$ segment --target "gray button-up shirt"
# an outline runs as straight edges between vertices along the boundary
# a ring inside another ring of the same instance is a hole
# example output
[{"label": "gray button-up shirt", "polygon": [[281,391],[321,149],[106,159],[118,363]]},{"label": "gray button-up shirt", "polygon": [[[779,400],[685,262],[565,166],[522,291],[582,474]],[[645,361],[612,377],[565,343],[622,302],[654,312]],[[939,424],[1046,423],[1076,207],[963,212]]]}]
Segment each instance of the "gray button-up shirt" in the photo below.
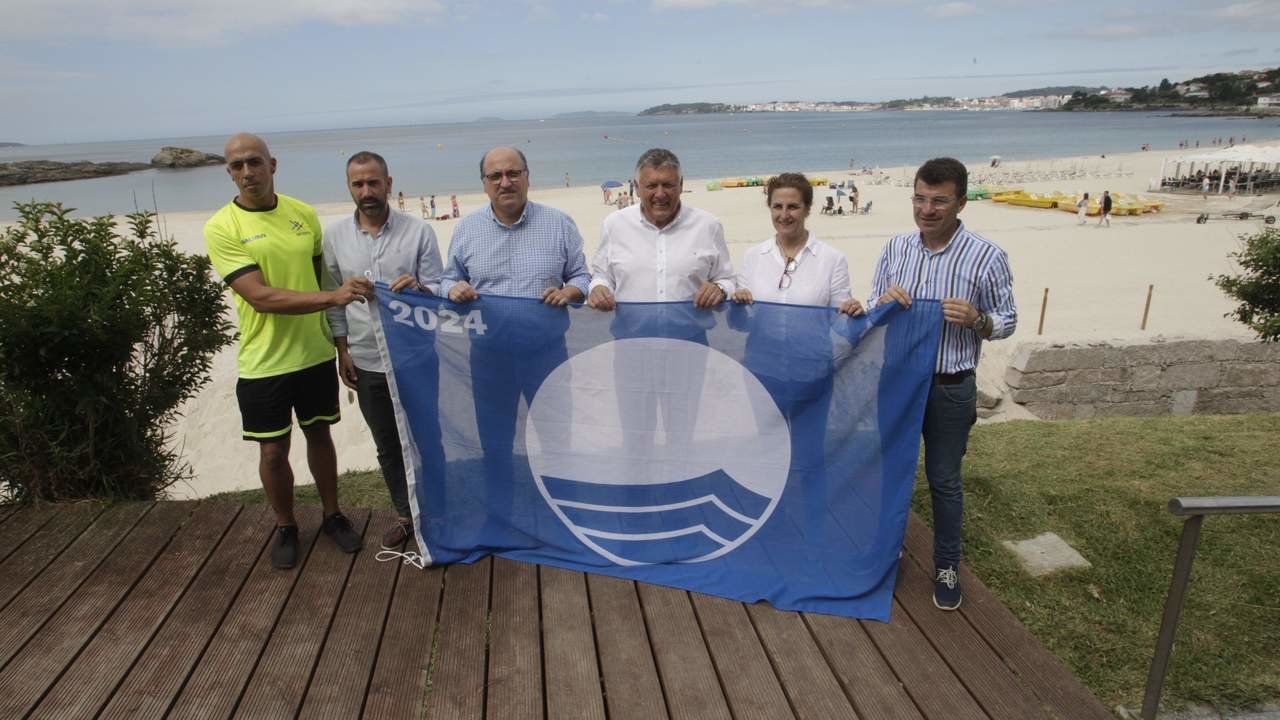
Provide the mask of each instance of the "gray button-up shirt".
[{"label": "gray button-up shirt", "polygon": [[[415,216],[391,208],[388,220],[376,236],[372,236],[358,225],[355,213],[325,229],[323,235],[324,278],[326,290],[337,287],[349,276],[364,276],[375,282],[391,283],[398,277],[405,274],[413,276],[421,287],[435,294],[439,293],[443,267],[435,232],[429,225]],[[374,372],[385,372],[371,324],[370,303],[354,302],[342,308],[330,308],[326,312],[334,337],[347,337],[351,356],[357,368]]]}]

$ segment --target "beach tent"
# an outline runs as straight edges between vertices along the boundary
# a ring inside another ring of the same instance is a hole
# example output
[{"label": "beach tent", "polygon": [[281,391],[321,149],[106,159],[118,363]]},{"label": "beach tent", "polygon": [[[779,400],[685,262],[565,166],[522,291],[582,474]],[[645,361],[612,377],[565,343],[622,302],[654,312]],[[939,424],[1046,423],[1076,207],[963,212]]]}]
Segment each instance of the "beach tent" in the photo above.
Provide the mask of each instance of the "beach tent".
[{"label": "beach tent", "polygon": [[[1174,168],[1173,177],[1182,177],[1194,175],[1197,165],[1205,172],[1219,171],[1220,177],[1217,192],[1221,193],[1225,185],[1226,169],[1238,168],[1250,173],[1255,170],[1268,171],[1280,171],[1280,145],[1249,145],[1225,148],[1213,151],[1198,152],[1165,159],[1162,163],[1160,178],[1170,177],[1166,170],[1171,164]],[[1185,175],[1182,170],[1183,163],[1188,165]]]}]

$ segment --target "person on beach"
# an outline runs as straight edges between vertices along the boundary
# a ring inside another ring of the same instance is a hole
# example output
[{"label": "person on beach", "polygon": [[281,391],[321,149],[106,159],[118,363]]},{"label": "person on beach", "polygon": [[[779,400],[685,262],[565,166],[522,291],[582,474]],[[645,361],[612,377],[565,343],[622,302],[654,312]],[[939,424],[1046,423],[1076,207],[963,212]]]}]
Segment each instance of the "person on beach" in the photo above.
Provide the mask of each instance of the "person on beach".
[{"label": "person on beach", "polygon": [[294,478],[289,459],[292,416],[296,414],[307,445],[308,464],[323,506],[322,532],[332,538],[343,552],[357,552],[363,543],[338,505],[336,452],[328,427],[340,420],[335,352],[323,310],[370,300],[374,289],[367,277],[347,277],[336,288],[321,290],[322,231],[315,210],[298,200],[275,192],[273,178],[277,164],[263,139],[242,132],[228,139],[224,152],[227,171],[239,192],[204,225],[205,243],[214,268],[232,290],[240,328],[236,395],[243,421],[242,438],[259,443],[259,477],[277,518],[269,561],[279,570],[295,567],[298,555],[298,529],[294,509]]},{"label": "person on beach", "polygon": [[428,208],[426,198],[420,195],[420,200],[421,216],[423,220],[427,220],[429,218],[428,213]]},{"label": "person on beach", "polygon": [[1086,222],[1087,211],[1089,202],[1089,194],[1086,192],[1076,204],[1077,210],[1078,224],[1083,226]]},{"label": "person on beach", "polygon": [[564,184],[566,188],[571,187],[571,182],[570,175],[567,171],[564,176]]},{"label": "person on beach", "polygon": [[430,196],[429,202],[430,216],[433,219],[435,219],[437,214],[437,210],[435,198],[434,194]]},{"label": "person on beach", "polygon": [[[407,289],[438,294],[443,268],[436,236],[429,224],[404,212],[392,210],[389,201],[393,181],[383,156],[363,150],[348,159],[346,173],[347,188],[356,206],[354,213],[325,228],[323,239],[324,262],[328,277],[336,285],[344,277],[363,276],[374,282],[386,282],[394,293]],[[356,392],[362,414],[374,440],[379,465],[398,519],[381,537],[383,549],[397,548],[414,535],[401,446],[387,378],[373,329],[370,305],[353,304],[326,310],[337,351],[339,377],[345,386]]]},{"label": "person on beach", "polygon": [[[528,200],[529,168],[524,154],[512,147],[496,147],[483,154],[479,172],[491,203],[461,219],[454,232],[440,292],[456,303],[468,303],[486,294],[539,300],[546,305],[561,308],[584,299],[590,279],[584,253],[584,241],[573,219],[558,209]],[[568,327],[568,314],[564,311],[561,335],[534,338],[492,332],[472,340],[469,358],[477,407],[516,407],[521,396],[529,403],[547,375],[569,358],[562,334]],[[482,413],[477,419],[480,442],[484,455],[484,470],[490,488],[506,489],[504,494],[486,500],[499,514],[511,504],[512,455],[515,430],[514,414]],[[551,442],[568,442],[568,437]]]},{"label": "person on beach", "polygon": [[398,192],[398,209],[403,212],[405,208],[405,201],[403,192]]},{"label": "person on beach", "polygon": [[460,211],[458,202],[456,194],[451,194],[451,216],[454,220],[460,217]]},{"label": "person on beach", "polygon": [[1108,190],[1104,190],[1104,194],[1101,200],[1100,217],[1098,224],[1099,228],[1105,224],[1109,228],[1111,212],[1113,204],[1113,199],[1110,195]]},{"label": "person on beach", "polygon": [[935,574],[933,602],[941,610],[958,610],[962,600],[958,571],[962,553],[963,489],[960,469],[971,427],[976,420],[976,369],[983,340],[1005,339],[1014,333],[1017,321],[1012,277],[1006,253],[993,243],[967,229],[958,217],[966,205],[968,174],[964,164],[952,158],[935,158],[923,164],[915,174],[912,204],[917,231],[896,236],[888,241],[873,276],[871,305],[895,301],[909,308],[913,298],[940,300],[944,325],[933,383],[928,396],[922,430],[926,473],[932,500],[934,532],[933,555]]},{"label": "person on beach", "polygon": [[1201,190],[1203,199],[1207,201],[1210,190],[1211,184],[1211,180],[1209,176],[1205,175],[1201,181]]}]

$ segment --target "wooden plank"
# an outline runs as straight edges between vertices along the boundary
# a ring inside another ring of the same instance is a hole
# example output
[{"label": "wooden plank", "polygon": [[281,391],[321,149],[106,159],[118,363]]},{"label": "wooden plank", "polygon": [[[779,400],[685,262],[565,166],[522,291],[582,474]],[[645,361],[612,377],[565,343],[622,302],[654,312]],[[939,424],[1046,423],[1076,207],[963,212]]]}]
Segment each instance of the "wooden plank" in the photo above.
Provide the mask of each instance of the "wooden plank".
[{"label": "wooden plank", "polygon": [[[19,650],[74,592],[151,507],[148,503],[122,503],[104,512],[91,526],[68,545],[60,561],[49,566],[24,587],[0,612],[0,667],[4,667]],[[56,517],[44,529],[55,529]],[[46,534],[42,532],[35,534],[34,539]],[[49,541],[57,543],[57,538],[50,537]],[[15,557],[26,557],[25,553]],[[47,556],[40,564],[47,562]]]},{"label": "wooden plank", "polygon": [[542,593],[542,637],[548,718],[604,720],[605,714],[591,615],[584,573],[546,566],[540,566],[539,571]]},{"label": "wooden plank", "polygon": [[[366,547],[356,558],[326,640],[300,714],[301,718],[356,718],[360,716],[378,652],[378,648],[396,580],[398,564],[377,561],[374,547]],[[387,509],[374,512],[365,535],[367,545],[377,544],[384,533],[396,522],[396,515]]]},{"label": "wooden plank", "polygon": [[720,673],[724,691],[733,715],[737,720],[787,718],[795,715],[776,673],[767,655],[745,606],[740,602],[691,592],[691,597],[698,615],[707,646]]},{"label": "wooden plank", "polygon": [[542,716],[544,707],[543,688],[542,618],[540,612],[538,567],[532,564],[494,557],[493,568],[486,716],[493,718],[537,718]]},{"label": "wooden plank", "polygon": [[[232,606],[176,700],[169,714],[170,718],[228,718],[234,710],[291,593],[306,564],[319,532],[320,510],[313,506],[299,506],[296,511],[299,528],[299,564],[291,570],[276,570],[270,565],[269,551],[263,551]],[[268,545],[273,540],[274,525],[273,519],[259,529]]]},{"label": "wooden plank", "polygon": [[[57,505],[41,504],[19,508],[10,506],[4,513],[6,516],[0,526],[0,562],[4,561],[21,547],[28,538],[46,524],[63,508]],[[0,577],[5,576],[0,572]]]},{"label": "wooden plank", "polygon": [[401,566],[399,572],[394,595],[383,633],[379,653],[365,704],[363,717],[378,720],[415,719],[420,717],[437,629],[444,569],[439,567],[422,570],[411,566]]},{"label": "wooden plank", "polygon": [[[1114,716],[1078,678],[1039,641],[993,593],[962,563],[960,572],[965,598],[960,611],[1005,662],[1057,717],[1087,720],[1107,720]],[[906,541],[907,549],[918,561],[931,562],[931,532],[914,513],[909,519]]]},{"label": "wooden plank", "polygon": [[816,614],[805,614],[805,619],[829,664],[860,717],[866,720],[922,720],[922,717],[904,688],[859,623],[845,618]]},{"label": "wooden plank", "polygon": [[670,717],[678,719],[705,720],[731,717],[727,702],[686,591],[643,583],[637,583],[639,595]]},{"label": "wooden plank", "polygon": [[857,716],[799,613],[780,611],[764,603],[756,603],[746,607],[764,647],[773,664],[797,718],[808,720],[843,718],[847,720],[857,720]]},{"label": "wooden plank", "polygon": [[465,720],[482,717],[485,693],[486,669],[485,647],[492,561],[486,558],[470,565],[451,565],[446,572],[438,633],[439,657],[433,661],[427,682],[426,719]]},{"label": "wooden plank", "polygon": [[137,661],[99,716],[103,719],[161,717],[167,711],[221,624],[269,538],[265,531],[274,521],[273,511],[266,504],[244,508],[187,591]]},{"label": "wooden plank", "polygon": [[43,718],[75,718],[95,716],[187,588],[191,580],[202,567],[240,510],[238,505],[205,503],[196,507],[173,539],[72,664],[35,709],[34,715]]},{"label": "wooden plank", "polygon": [[[975,699],[992,718],[1017,720],[1047,718],[1037,699],[1010,671],[960,613],[939,611],[932,602],[933,581],[908,555],[900,564],[897,599]],[[968,595],[977,588],[965,588]]]},{"label": "wooden plank", "polygon": [[987,716],[947,665],[938,655],[899,603],[895,600],[890,624],[863,620],[862,626],[904,686],[921,713],[928,719],[984,720]]},{"label": "wooden plank", "polygon": [[[57,506],[44,517],[33,512],[30,521],[17,520],[4,524],[6,533],[11,532],[14,543],[4,562],[0,564],[0,608],[4,608],[65,549],[76,541],[80,536],[103,512],[103,507],[95,503],[82,503],[69,506]],[[95,530],[98,546],[82,544],[77,546],[75,551],[58,564],[63,567],[68,561],[77,563],[83,574],[69,577],[64,570],[56,576],[64,580],[79,581],[92,570],[90,559],[81,555],[87,551],[99,559],[111,548],[100,546],[111,541],[103,526]],[[57,593],[47,577],[41,581],[49,593]],[[25,533],[24,523],[36,527],[19,542],[17,538]],[[126,526],[118,528],[116,539],[128,530]]]},{"label": "wooden plank", "polygon": [[167,545],[181,523],[193,510],[192,503],[162,503],[155,506],[133,529],[40,630],[0,672],[0,686],[6,689],[0,696],[0,717],[22,717],[31,710],[99,629]]},{"label": "wooden plank", "polygon": [[[298,713],[352,567],[357,556],[343,552],[326,537],[313,549],[297,585],[280,617],[234,716],[246,718],[293,717]],[[363,535],[369,520],[369,510],[349,511],[349,518],[356,533]]]},{"label": "wooden plank", "polygon": [[600,575],[588,575],[587,580],[594,619],[596,640],[604,683],[604,692],[610,720],[661,720],[668,717],[666,707],[634,581]]}]

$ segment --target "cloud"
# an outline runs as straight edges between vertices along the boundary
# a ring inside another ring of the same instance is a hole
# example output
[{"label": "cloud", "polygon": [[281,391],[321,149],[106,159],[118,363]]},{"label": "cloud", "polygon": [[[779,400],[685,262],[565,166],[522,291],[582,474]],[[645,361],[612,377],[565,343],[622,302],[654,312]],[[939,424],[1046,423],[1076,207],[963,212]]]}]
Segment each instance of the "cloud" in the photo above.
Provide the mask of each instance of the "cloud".
[{"label": "cloud", "polygon": [[975,3],[969,2],[949,2],[933,6],[926,9],[926,13],[931,17],[935,19],[945,19],[971,15],[977,13],[977,7]]},{"label": "cloud", "polygon": [[1122,40],[1150,36],[1156,31],[1150,26],[1115,24],[1108,24],[1101,26],[1091,26],[1080,31],[1078,35],[1087,38],[1101,40]]},{"label": "cloud", "polygon": [[[780,4],[775,0],[652,0],[651,7],[656,10],[699,10],[722,6],[734,6],[774,11],[780,9]],[[808,8],[817,8],[828,7],[832,8],[849,7],[866,4],[865,0],[794,0],[790,5]]]},{"label": "cloud", "polygon": [[258,0],[223,0],[216,4],[201,0],[120,0],[106,4],[92,0],[7,0],[6,23],[0,25],[0,37],[19,38],[23,40],[90,37],[106,40],[144,41],[159,45],[178,46],[185,44],[220,45],[229,38],[255,32],[277,32],[281,29],[311,23],[318,23],[342,27],[377,26],[429,21],[438,17],[446,10],[442,0],[281,0],[263,3]]}]

